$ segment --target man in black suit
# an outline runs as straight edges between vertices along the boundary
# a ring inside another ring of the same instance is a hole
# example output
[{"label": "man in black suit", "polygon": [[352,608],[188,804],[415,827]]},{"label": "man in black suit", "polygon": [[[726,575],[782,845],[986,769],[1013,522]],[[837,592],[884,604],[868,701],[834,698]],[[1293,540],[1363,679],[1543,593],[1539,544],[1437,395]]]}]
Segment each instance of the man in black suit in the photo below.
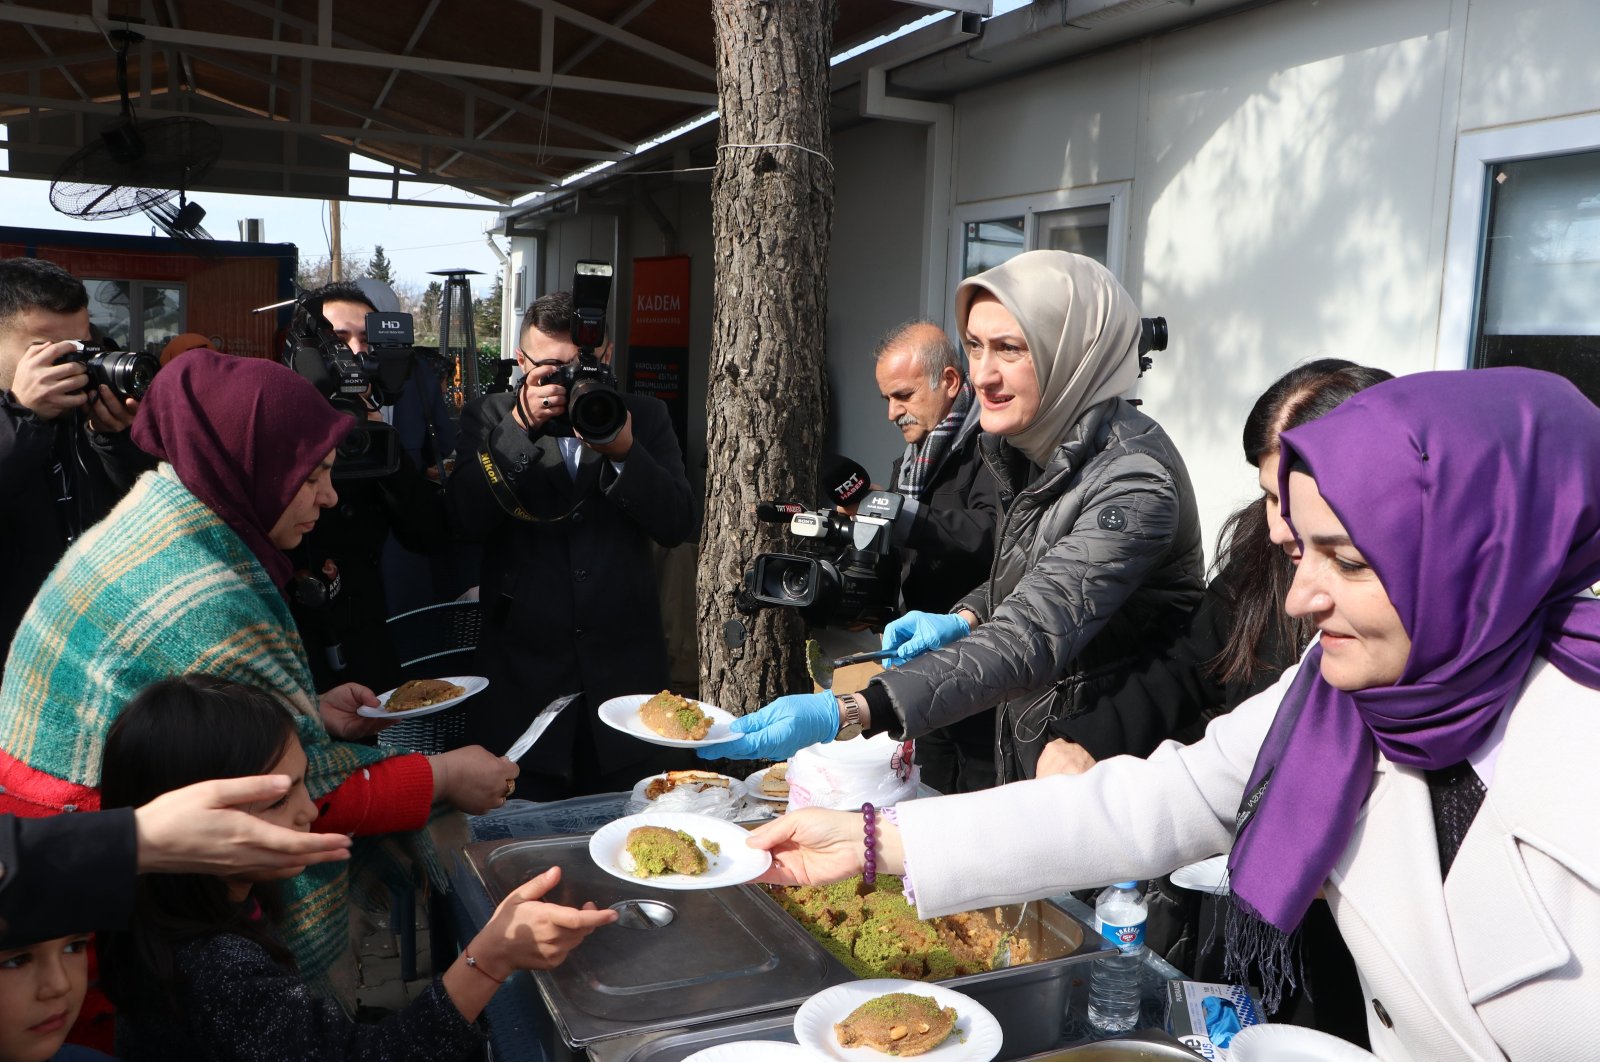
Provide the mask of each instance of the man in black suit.
[{"label": "man in black suit", "polygon": [[[890,420],[900,429],[908,447],[892,468],[892,488],[907,499],[892,532],[895,544],[908,551],[901,591],[903,609],[944,613],[988,577],[994,554],[998,504],[997,486],[978,453],[979,417],[958,350],[941,327],[929,321],[912,321],[889,332],[875,350],[875,375]],[[918,738],[916,757],[925,783],[943,792],[971,791],[994,785],[995,720],[993,711],[986,711]]]},{"label": "man in black suit", "polygon": [[536,299],[525,315],[516,359],[526,376],[514,391],[476,399],[463,409],[449,493],[453,519],[462,538],[484,543],[480,590],[484,621],[475,666],[492,684],[466,710],[467,741],[504,752],[543,705],[562,695],[582,692],[585,700],[567,709],[523,759],[516,795],[539,800],[626,789],[651,771],[691,764],[688,756],[623,735],[598,720],[597,707],[612,696],[661,691],[668,681],[668,660],[649,542],[671,547],[696,536],[697,520],[681,452],[665,406],[652,396],[622,395],[628,418],[614,440],[593,442],[571,434],[565,386],[551,377],[577,357],[572,296],[562,291]]}]

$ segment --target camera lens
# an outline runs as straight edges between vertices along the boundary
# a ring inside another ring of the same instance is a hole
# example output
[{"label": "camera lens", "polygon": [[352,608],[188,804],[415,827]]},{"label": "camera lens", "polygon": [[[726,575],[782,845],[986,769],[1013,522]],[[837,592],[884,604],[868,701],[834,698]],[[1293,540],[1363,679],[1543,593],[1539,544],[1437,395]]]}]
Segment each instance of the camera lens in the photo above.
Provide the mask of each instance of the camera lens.
[{"label": "camera lens", "polygon": [[598,381],[583,380],[570,390],[569,405],[572,424],[577,433],[590,442],[605,444],[615,439],[625,425],[628,413],[620,395],[614,390]]},{"label": "camera lens", "polygon": [[337,459],[347,460],[360,458],[366,455],[371,448],[372,436],[363,423],[356,421],[337,446]]},{"label": "camera lens", "polygon": [[808,599],[810,589],[809,570],[803,567],[795,566],[786,568],[782,572],[780,582],[784,596],[797,601]]}]

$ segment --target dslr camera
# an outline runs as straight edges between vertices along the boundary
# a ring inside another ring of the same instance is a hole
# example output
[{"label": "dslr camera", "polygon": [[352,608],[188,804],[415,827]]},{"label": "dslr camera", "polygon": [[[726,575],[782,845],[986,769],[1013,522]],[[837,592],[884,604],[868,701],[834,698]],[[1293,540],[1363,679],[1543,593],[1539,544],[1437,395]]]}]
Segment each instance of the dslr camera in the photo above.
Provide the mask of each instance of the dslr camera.
[{"label": "dslr camera", "polygon": [[897,616],[901,563],[892,546],[891,527],[903,508],[904,496],[888,491],[867,492],[854,517],[832,510],[806,510],[800,506],[765,503],[758,507],[758,518],[770,522],[787,522],[795,553],[759,553],[746,573],[738,605],[749,613],[760,607],[794,607],[811,626],[846,626],[857,623],[880,625]]},{"label": "dslr camera", "polygon": [[313,384],[336,408],[351,415],[351,428],[338,447],[332,475],[337,480],[380,478],[399,470],[402,450],[398,433],[388,424],[368,419],[369,411],[396,402],[413,369],[415,355],[413,315],[402,312],[371,312],[365,317],[369,350],[359,356],[339,339],[320,309],[312,309],[302,297],[296,308],[296,318],[304,323],[292,336],[286,358],[288,365]]},{"label": "dslr camera", "polygon": [[576,263],[572,292],[574,310],[571,333],[573,341],[579,348],[578,358],[561,365],[543,382],[562,386],[566,393],[567,413],[546,423],[545,432],[552,436],[580,435],[586,442],[604,445],[614,440],[627,423],[628,411],[619,393],[617,379],[611,368],[600,361],[595,351],[604,344],[606,332],[606,312],[613,276],[613,267],[609,262],[582,260]]},{"label": "dslr camera", "polygon": [[86,390],[93,393],[101,385],[107,386],[118,399],[142,399],[160,366],[160,361],[156,356],[146,352],[108,351],[103,347],[77,342],[74,349],[56,359],[57,364],[75,362],[83,366],[88,375],[89,381]]}]

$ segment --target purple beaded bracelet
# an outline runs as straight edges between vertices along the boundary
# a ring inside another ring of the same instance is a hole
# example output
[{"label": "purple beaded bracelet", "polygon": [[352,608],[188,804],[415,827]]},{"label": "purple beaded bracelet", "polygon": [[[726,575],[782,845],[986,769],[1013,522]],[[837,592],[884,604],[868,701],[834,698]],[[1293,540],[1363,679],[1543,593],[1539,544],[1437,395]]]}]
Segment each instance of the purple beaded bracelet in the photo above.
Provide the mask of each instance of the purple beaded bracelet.
[{"label": "purple beaded bracelet", "polygon": [[875,885],[876,871],[876,810],[870,802],[863,804],[861,809],[864,819],[864,832],[865,854],[863,880],[867,886]]}]

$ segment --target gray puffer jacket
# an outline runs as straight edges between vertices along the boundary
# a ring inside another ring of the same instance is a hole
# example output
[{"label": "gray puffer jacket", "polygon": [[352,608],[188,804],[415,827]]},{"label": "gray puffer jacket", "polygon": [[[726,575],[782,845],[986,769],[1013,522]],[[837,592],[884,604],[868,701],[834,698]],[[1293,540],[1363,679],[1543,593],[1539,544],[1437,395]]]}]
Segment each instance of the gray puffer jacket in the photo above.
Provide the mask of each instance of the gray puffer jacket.
[{"label": "gray puffer jacket", "polygon": [[997,705],[996,760],[1002,782],[1032,776],[1053,720],[1078,714],[1141,659],[1144,642],[1184,620],[1203,592],[1203,558],[1196,502],[1183,460],[1161,426],[1118,397],[1092,407],[1076,424],[1042,472],[997,436],[983,436],[980,450],[1000,486],[1001,524],[990,579],[957,605],[974,613],[982,622],[971,635],[876,677],[899,720],[900,737],[913,737]]}]

